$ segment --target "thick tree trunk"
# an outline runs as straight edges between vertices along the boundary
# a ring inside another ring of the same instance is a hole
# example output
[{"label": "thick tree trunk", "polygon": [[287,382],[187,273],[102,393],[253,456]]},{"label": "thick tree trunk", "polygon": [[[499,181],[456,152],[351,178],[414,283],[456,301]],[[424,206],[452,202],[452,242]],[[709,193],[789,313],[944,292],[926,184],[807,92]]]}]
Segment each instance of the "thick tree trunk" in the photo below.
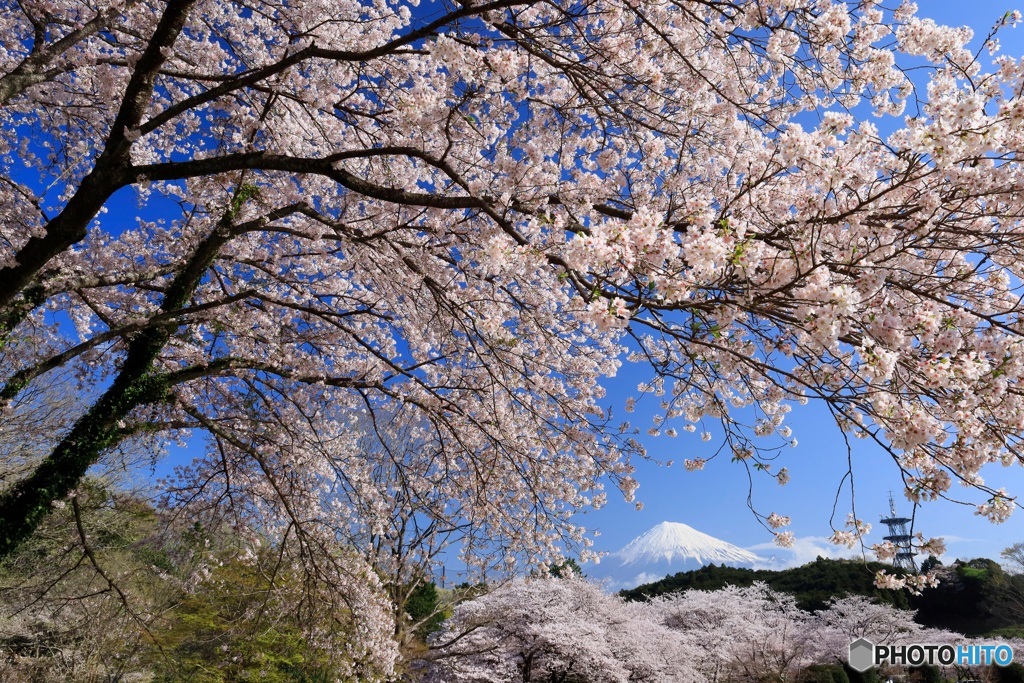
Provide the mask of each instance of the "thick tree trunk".
[{"label": "thick tree trunk", "polygon": [[[9,555],[33,533],[54,502],[63,499],[73,491],[87,471],[121,437],[119,424],[137,406],[168,400],[166,378],[153,372],[153,364],[173,333],[174,325],[145,329],[130,341],[124,362],[116,379],[103,395],[31,474],[0,495],[0,559]],[[168,288],[161,308],[164,312],[175,311],[186,305],[221,248],[231,237],[229,216],[202,243]]]},{"label": "thick tree trunk", "polygon": [[130,355],[117,379],[104,395],[74,426],[71,431],[41,463],[29,477],[20,481],[0,497],[0,560],[10,554],[33,533],[54,502],[65,498],[78,484],[90,466],[94,464],[102,453],[117,441],[120,421],[137,405],[163,400],[165,393],[159,379],[148,374],[153,355],[136,352]]}]

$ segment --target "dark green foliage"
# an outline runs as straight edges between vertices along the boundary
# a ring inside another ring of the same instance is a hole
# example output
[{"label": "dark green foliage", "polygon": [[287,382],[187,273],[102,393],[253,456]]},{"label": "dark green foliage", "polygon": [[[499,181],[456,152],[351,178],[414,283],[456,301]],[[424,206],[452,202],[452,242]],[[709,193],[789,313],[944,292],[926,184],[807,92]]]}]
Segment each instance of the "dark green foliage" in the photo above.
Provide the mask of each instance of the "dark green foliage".
[{"label": "dark green foliage", "polygon": [[439,609],[440,597],[436,586],[433,582],[419,583],[410,596],[406,604],[406,612],[413,623],[423,622],[416,628],[416,633],[422,640],[438,630],[446,617],[445,613]]},{"label": "dark green foliage", "polygon": [[1007,639],[1024,639],[1024,625],[1016,625],[1014,626],[1006,626],[994,629],[986,633],[985,636],[990,639],[996,639],[1000,638]]},{"label": "dark green foliage", "polygon": [[[169,616],[169,627],[155,633],[161,652],[153,655],[152,668],[158,683],[226,683],[230,681],[262,681],[266,683],[283,683],[337,680],[328,656],[309,644],[302,620],[287,612],[262,566],[230,560],[214,570],[210,578],[194,594],[186,595]],[[298,585],[299,577],[288,576],[275,581]]]},{"label": "dark green foliage", "polygon": [[585,577],[580,566],[572,557],[565,559],[562,564],[552,564],[549,568],[550,575],[557,578],[561,578],[572,575]]},{"label": "dark green foliage", "polygon": [[976,636],[1007,628],[1024,625],[1024,615],[1020,611],[1021,599],[1024,594],[1024,576],[1007,575],[996,562],[983,557],[965,562],[958,561],[951,566],[938,569],[941,581],[939,586],[911,599],[911,606],[918,610],[917,621],[925,626],[954,630],[967,635]]},{"label": "dark green foliage", "polygon": [[641,600],[649,597],[691,589],[718,590],[728,585],[747,586],[761,580],[775,590],[792,594],[797,598],[798,606],[806,610],[824,610],[831,598],[849,595],[864,595],[899,608],[910,607],[905,592],[878,589],[874,585],[874,574],[881,569],[896,571],[887,565],[871,562],[819,559],[797,568],[779,571],[769,570],[756,570],[710,565],[694,571],[679,573],[654,583],[644,585],[621,593],[627,600]]},{"label": "dark green foliage", "polygon": [[1008,575],[995,561],[982,558],[945,567],[936,561],[926,565],[940,575],[941,583],[937,588],[927,589],[921,596],[910,596],[907,592],[877,589],[874,585],[874,575],[880,569],[899,574],[890,566],[872,562],[819,559],[797,568],[779,571],[746,569],[711,565],[689,572],[684,572],[621,593],[627,600],[643,600],[649,597],[692,589],[717,590],[729,585],[748,586],[757,581],[764,582],[774,590],[794,595],[801,609],[816,611],[826,607],[830,599],[851,595],[867,596],[880,603],[918,611],[915,620],[924,626],[951,630],[971,636],[988,634],[1014,638],[1024,631],[1024,575]]},{"label": "dark green foliage", "polygon": [[839,664],[833,664],[829,665],[821,664],[816,664],[808,667],[801,671],[797,678],[797,683],[850,683],[850,680],[844,668]]},{"label": "dark green foliage", "polygon": [[882,683],[883,680],[877,669],[873,667],[864,672],[859,672],[849,667],[847,663],[843,662],[842,667],[848,679],[849,683]]},{"label": "dark green foliage", "polygon": [[807,610],[825,609],[832,598],[848,595],[862,595],[870,597],[883,604],[889,604],[898,608],[908,608],[909,604],[906,592],[879,589],[874,584],[876,572],[883,569],[894,571],[882,563],[844,560],[830,560],[819,557],[816,561],[795,569],[781,572],[774,584],[770,584],[774,589],[795,595],[800,607]]},{"label": "dark green foliage", "polygon": [[943,680],[940,668],[935,665],[924,665],[919,667],[913,667],[908,670],[910,683],[942,683]]},{"label": "dark green foliage", "polygon": [[958,568],[958,574],[964,579],[976,582],[980,584],[984,583],[990,579],[989,571],[983,567],[974,567],[966,565],[963,565]]},{"label": "dark green foliage", "polygon": [[1024,665],[1018,662],[1012,662],[1009,666],[1003,667],[993,667],[995,683],[1024,683]]},{"label": "dark green foliage", "polygon": [[473,584],[464,581],[456,585],[453,590],[459,593],[465,599],[472,599],[488,592],[489,588],[486,583],[480,582]]}]

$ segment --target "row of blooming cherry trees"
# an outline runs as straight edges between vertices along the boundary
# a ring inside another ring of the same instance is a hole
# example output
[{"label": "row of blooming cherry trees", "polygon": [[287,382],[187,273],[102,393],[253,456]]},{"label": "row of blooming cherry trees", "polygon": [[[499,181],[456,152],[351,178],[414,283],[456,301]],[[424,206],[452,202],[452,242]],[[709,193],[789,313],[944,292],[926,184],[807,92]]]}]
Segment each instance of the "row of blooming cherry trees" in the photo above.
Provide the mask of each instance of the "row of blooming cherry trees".
[{"label": "row of blooming cherry trees", "polygon": [[[17,421],[37,383],[71,379],[84,399],[62,427],[23,437],[1,457],[19,460],[18,473],[0,486],[0,557],[12,553],[89,472],[134,439],[156,448],[201,432],[207,451],[168,483],[166,505],[267,535],[302,561],[306,573],[360,602],[377,589],[363,582],[375,548],[431,559],[440,545],[457,540],[463,561],[478,569],[544,563],[589,540],[572,512],[604,504],[608,485],[633,498],[632,459],[645,453],[631,425],[613,417],[601,383],[627,360],[639,364],[662,414],[651,430],[669,435],[721,426],[721,452],[784,483],[790,475],[766,458],[792,438],[784,419],[792,406],[812,399],[826,404],[844,435],[872,440],[889,452],[912,500],[947,496],[956,481],[974,488],[978,513],[1002,522],[1015,506],[1013,495],[980,475],[986,463],[1018,464],[1024,408],[1020,307],[1024,64],[1005,56],[992,63],[968,46],[972,34],[918,17],[912,4],[818,0],[491,0],[423,5],[373,0],[24,0],[0,4],[0,422]],[[781,509],[765,516],[781,544],[792,541]],[[363,631],[369,643],[385,640],[392,626],[385,620]],[[857,543],[862,525],[855,519],[841,540]],[[367,553],[333,553],[339,538]]]},{"label": "row of blooming cherry trees", "polygon": [[[452,683],[526,683],[546,681],[574,681],[582,683],[655,682],[678,683],[746,683],[794,681],[802,670],[813,664],[841,664],[847,660],[849,644],[860,637],[884,644],[956,644],[973,642],[954,632],[923,628],[913,621],[913,612],[876,604],[861,596],[835,599],[828,608],[813,614],[799,610],[791,596],[773,591],[760,582],[746,588],[729,587],[716,591],[693,590],[661,597],[642,603],[625,601],[574,575],[565,579],[530,579],[513,581],[480,598],[460,604],[435,640],[435,649],[427,680]],[[960,678],[976,678],[981,672],[964,667],[958,673]],[[1005,641],[1021,653],[1024,641]],[[907,673],[897,668],[886,673]]]}]

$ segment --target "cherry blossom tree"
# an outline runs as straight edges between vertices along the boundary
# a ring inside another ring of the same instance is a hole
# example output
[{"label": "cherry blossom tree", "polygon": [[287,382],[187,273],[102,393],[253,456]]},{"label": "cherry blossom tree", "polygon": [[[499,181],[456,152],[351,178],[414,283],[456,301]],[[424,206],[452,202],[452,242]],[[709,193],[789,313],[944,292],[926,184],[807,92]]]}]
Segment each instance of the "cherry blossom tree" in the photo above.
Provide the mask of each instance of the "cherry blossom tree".
[{"label": "cherry blossom tree", "polygon": [[657,613],[644,604],[628,603],[575,575],[562,578],[517,579],[471,601],[460,604],[435,639],[427,680],[496,683],[571,681],[583,683],[653,681],[687,682],[701,680],[690,664],[692,656],[682,635],[660,624]]},{"label": "cherry blossom tree", "polygon": [[828,663],[845,661],[849,644],[858,638],[865,637],[874,643],[897,644],[905,645],[917,643],[956,644],[969,641],[960,634],[949,631],[924,627],[914,621],[915,612],[896,608],[890,605],[878,604],[863,596],[849,596],[832,600],[827,609],[814,614],[813,647],[820,653],[819,660]]},{"label": "cherry blossom tree", "polygon": [[[969,639],[958,633],[922,627],[914,621],[915,612],[877,604],[862,596],[838,598],[815,614],[798,609],[793,596],[772,590],[762,583],[742,588],[731,586],[715,591],[694,590],[661,596],[646,603],[633,603],[601,592],[600,588],[575,576],[567,579],[538,578],[511,581],[487,594],[459,605],[433,642],[432,652],[421,665],[426,681],[573,681],[577,682],[666,680],[774,682],[799,680],[808,666],[819,664],[833,665],[846,663],[851,642],[863,636],[877,644],[982,644],[994,641]],[[887,665],[885,673],[907,675],[907,667]],[[999,644],[1019,645],[1019,641],[1001,640]]]},{"label": "cherry blossom tree", "polygon": [[[632,498],[631,458],[643,453],[630,425],[611,420],[600,381],[618,371],[623,354],[651,370],[641,393],[655,395],[663,411],[652,431],[671,435],[721,421],[724,454],[786,482],[766,459],[792,436],[783,419],[794,403],[822,400],[845,435],[873,440],[890,452],[914,501],[945,496],[956,480],[983,492],[977,512],[1000,522],[1013,510],[1013,496],[979,475],[986,463],[1016,464],[1024,411],[1019,310],[1023,66],[1003,56],[988,70],[969,30],[937,26],[906,3],[892,11],[871,0],[677,0],[673,2],[495,0],[414,7],[381,1],[23,0],[2,13],[0,52],[0,403],[7,421],[21,394],[50,372],[72,373],[96,396],[70,428],[48,435],[30,471],[0,490],[0,555],[10,553],[116,444],[139,435],[166,440],[196,429],[208,435],[209,452],[172,482],[169,500],[191,504],[297,543],[312,572],[333,577],[362,575],[326,550],[341,532],[379,532],[362,512],[379,495],[367,478],[378,462],[362,453],[352,432],[376,414],[402,414],[426,448],[409,477],[436,488],[479,533],[465,554],[507,566],[552,560],[563,543],[586,544],[572,511],[603,504],[608,481]],[[904,118],[887,134],[860,112]],[[901,67],[909,61],[930,69],[916,82]]]},{"label": "cherry blossom tree", "polygon": [[1017,542],[1001,551],[1000,555],[1009,565],[1008,567],[1004,566],[1007,571],[1013,573],[1021,573],[1024,569],[1024,543]]},{"label": "cherry blossom tree", "polygon": [[801,668],[813,662],[820,651],[814,647],[814,636],[818,627],[811,615],[797,608],[795,598],[787,594],[775,592],[759,581],[750,587],[729,586],[717,591],[692,590],[659,598],[652,602],[663,623],[670,628],[681,631],[694,649],[695,665],[705,681],[790,681]]}]

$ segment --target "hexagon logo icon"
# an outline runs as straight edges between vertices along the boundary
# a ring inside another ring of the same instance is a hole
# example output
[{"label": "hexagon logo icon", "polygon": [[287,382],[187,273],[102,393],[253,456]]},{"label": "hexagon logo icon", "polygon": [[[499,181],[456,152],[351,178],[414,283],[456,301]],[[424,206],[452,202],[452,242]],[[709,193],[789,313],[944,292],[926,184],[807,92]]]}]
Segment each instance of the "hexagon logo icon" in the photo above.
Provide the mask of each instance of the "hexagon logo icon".
[{"label": "hexagon logo icon", "polygon": [[849,657],[848,662],[850,667],[856,671],[863,672],[872,667],[874,663],[874,647],[873,643],[864,638],[859,638],[851,643],[849,647]]}]

